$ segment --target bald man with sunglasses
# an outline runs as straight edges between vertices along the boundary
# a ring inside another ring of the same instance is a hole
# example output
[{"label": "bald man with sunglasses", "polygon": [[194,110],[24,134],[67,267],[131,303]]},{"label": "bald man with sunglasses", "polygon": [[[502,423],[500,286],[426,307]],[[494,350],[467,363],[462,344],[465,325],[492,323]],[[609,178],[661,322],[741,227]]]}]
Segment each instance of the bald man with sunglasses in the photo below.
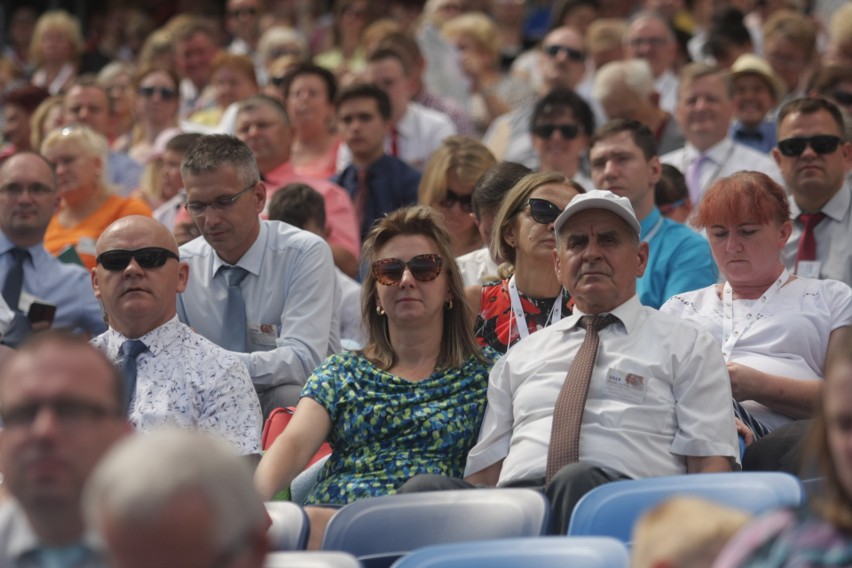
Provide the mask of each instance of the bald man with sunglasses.
[{"label": "bald man with sunglasses", "polygon": [[103,232],[97,243],[97,266],[90,272],[95,296],[100,299],[108,315],[109,329],[91,342],[123,370],[126,388],[125,405],[130,422],[141,432],[166,424],[206,431],[230,443],[242,455],[259,454],[262,421],[259,402],[246,367],[238,358],[203,337],[178,320],[176,308],[176,295],[185,290],[189,277],[189,266],[179,259],[177,242],[165,226],[148,217],[130,216],[116,221]]},{"label": "bald man with sunglasses", "polygon": [[800,276],[824,279],[836,279],[852,286],[852,248],[849,243],[852,232],[852,190],[848,176],[852,163],[852,144],[843,140],[845,129],[843,116],[834,104],[824,99],[797,99],[781,107],[777,121],[778,144],[771,152],[781,171],[789,195],[793,230],[783,252],[783,260],[788,270]]}]

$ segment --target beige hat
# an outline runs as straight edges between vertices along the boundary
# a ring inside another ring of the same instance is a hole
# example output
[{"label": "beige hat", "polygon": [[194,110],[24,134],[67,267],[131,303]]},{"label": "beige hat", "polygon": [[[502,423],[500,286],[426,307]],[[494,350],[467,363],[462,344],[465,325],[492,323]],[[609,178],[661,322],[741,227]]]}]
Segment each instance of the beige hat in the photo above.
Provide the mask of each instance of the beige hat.
[{"label": "beige hat", "polygon": [[554,231],[558,235],[564,225],[570,217],[588,209],[603,209],[611,212],[624,219],[637,235],[641,235],[641,226],[636,216],[633,208],[628,198],[619,196],[607,190],[595,189],[574,197],[560,214],[554,223]]},{"label": "beige hat", "polygon": [[786,89],[782,81],[775,73],[766,60],[758,56],[751,53],[747,53],[739,56],[730,69],[730,77],[732,81],[741,76],[749,74],[757,75],[764,79],[773,91],[776,98],[776,103],[780,103],[786,93]]}]

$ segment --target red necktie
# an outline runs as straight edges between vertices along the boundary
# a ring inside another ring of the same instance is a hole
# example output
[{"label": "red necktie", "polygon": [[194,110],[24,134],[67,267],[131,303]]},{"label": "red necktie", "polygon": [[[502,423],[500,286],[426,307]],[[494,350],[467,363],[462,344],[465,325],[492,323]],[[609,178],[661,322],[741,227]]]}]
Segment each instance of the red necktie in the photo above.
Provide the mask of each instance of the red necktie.
[{"label": "red necktie", "polygon": [[391,154],[394,158],[399,156],[399,131],[395,127],[391,129]]},{"label": "red necktie", "polygon": [[816,213],[803,213],[799,215],[797,219],[801,221],[804,225],[803,231],[800,238],[799,245],[796,257],[796,268],[798,273],[798,263],[801,261],[811,261],[816,260],[816,241],[814,233],[815,227],[826,217],[821,211]]},{"label": "red necktie", "polygon": [[546,483],[550,482],[553,476],[564,466],[579,461],[579,441],[582,418],[599,343],[598,331],[619,320],[613,314],[584,316],[578,322],[587,330],[583,342],[575,356],[559,394],[554,409],[553,419],[546,471]]}]

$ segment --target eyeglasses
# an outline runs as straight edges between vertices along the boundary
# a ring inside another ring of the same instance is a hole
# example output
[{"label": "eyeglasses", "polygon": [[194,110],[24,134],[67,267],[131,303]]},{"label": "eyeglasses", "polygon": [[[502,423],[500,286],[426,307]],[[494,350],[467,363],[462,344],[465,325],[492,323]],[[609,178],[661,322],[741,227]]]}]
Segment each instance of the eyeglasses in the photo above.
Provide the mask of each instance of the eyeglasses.
[{"label": "eyeglasses", "polygon": [[146,98],[152,98],[155,93],[159,93],[161,100],[168,101],[174,100],[177,96],[177,90],[172,88],[148,86],[149,87],[140,87],[138,90],[138,94]]},{"label": "eyeglasses", "polygon": [[557,205],[547,200],[539,198],[529,198],[526,204],[519,208],[517,212],[529,207],[531,217],[536,222],[540,224],[546,225],[554,222],[562,211]]},{"label": "eyeglasses", "polygon": [[97,256],[96,263],[102,265],[107,271],[120,271],[125,269],[129,264],[131,260],[135,258],[139,266],[144,269],[160,268],[171,258],[179,261],[179,256],[173,252],[167,249],[156,247],[148,247],[134,250],[118,249],[106,251]]},{"label": "eyeglasses", "polygon": [[228,210],[234,205],[241,195],[254,188],[258,182],[256,181],[247,186],[242,190],[232,196],[226,197],[221,197],[211,202],[206,203],[202,202],[187,202],[185,205],[186,210],[193,216],[200,216],[204,215],[208,207],[218,211]]},{"label": "eyeglasses", "polygon": [[413,278],[422,282],[432,281],[439,276],[442,266],[442,257],[436,254],[425,254],[412,257],[408,262],[395,258],[387,258],[374,261],[372,265],[372,271],[378,283],[387,286],[398,284],[402,279],[405,270],[407,267]]},{"label": "eyeglasses", "polygon": [[832,97],[836,100],[836,102],[843,106],[852,106],[852,92],[837,90],[832,93]]},{"label": "eyeglasses", "polygon": [[257,9],[252,7],[246,8],[238,8],[228,11],[228,16],[235,18],[239,18],[243,16],[248,16],[253,17],[257,15]]},{"label": "eyeglasses", "polygon": [[18,183],[8,183],[0,187],[0,195],[12,198],[19,198],[26,192],[35,197],[41,197],[53,194],[54,192],[53,188],[43,184],[37,183],[32,183],[27,185]]},{"label": "eyeglasses", "polygon": [[36,402],[3,410],[0,414],[4,428],[28,428],[32,426],[41,411],[46,408],[50,408],[63,428],[70,429],[90,424],[107,417],[120,417],[120,412],[86,401],[71,399],[61,399],[52,401]]},{"label": "eyeglasses", "polygon": [[446,196],[438,203],[442,208],[451,209],[454,204],[458,203],[463,212],[470,213],[472,210],[472,203],[470,194],[465,195],[459,194],[448,188],[446,191]]},{"label": "eyeglasses", "polygon": [[784,156],[791,157],[798,157],[803,153],[808,145],[812,148],[814,152],[821,155],[835,152],[842,141],[839,137],[831,135],[818,135],[810,137],[794,137],[779,141],[777,144],[779,150]]},{"label": "eyeglasses", "polygon": [[570,61],[581,62],[585,60],[586,56],[585,52],[566,46],[554,44],[552,45],[545,46],[541,49],[550,57],[555,59],[562,51]]},{"label": "eyeglasses", "polygon": [[579,126],[572,124],[564,124],[560,125],[554,124],[541,124],[533,127],[532,132],[535,136],[545,139],[551,138],[554,132],[559,131],[563,139],[569,140],[574,139],[579,135]]}]

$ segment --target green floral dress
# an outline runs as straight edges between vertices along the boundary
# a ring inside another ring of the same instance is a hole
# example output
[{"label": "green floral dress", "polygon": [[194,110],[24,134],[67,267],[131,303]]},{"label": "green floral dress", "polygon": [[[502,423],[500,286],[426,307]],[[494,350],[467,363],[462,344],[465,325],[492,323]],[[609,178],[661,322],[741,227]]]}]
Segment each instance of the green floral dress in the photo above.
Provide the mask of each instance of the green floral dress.
[{"label": "green floral dress", "polygon": [[331,356],[310,376],[301,394],[311,398],[326,408],[333,423],[329,441],[334,451],[320,473],[316,487],[305,504],[344,504],[360,499],[393,493],[413,475],[426,473],[462,477],[468,451],[476,443],[487,400],[488,371],[499,355],[491,349],[484,349],[485,364],[471,356],[461,367],[436,372],[421,382],[411,382],[379,369],[358,353],[348,352]]}]

